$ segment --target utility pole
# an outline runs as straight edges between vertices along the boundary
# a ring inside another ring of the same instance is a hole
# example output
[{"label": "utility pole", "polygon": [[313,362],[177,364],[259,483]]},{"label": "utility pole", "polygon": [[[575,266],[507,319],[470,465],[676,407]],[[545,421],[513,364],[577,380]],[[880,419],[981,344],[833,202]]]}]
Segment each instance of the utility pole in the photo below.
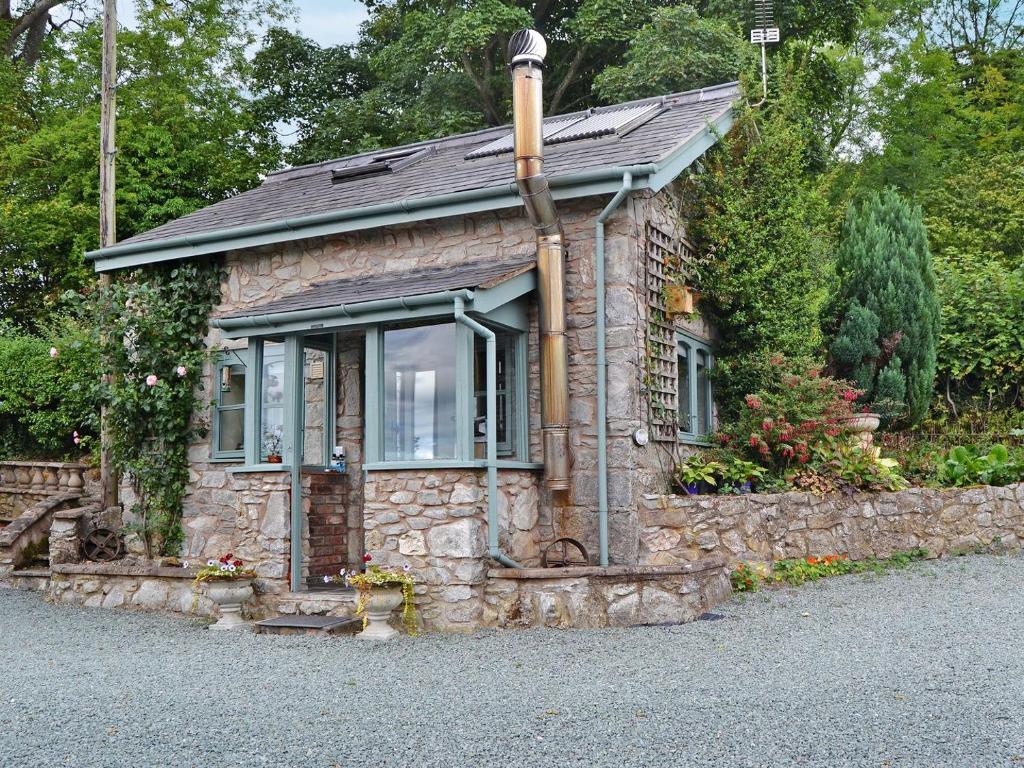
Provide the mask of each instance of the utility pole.
[{"label": "utility pole", "polygon": [[[100,172],[100,248],[106,248],[114,245],[116,241],[115,176],[116,68],[116,49],[117,11],[116,0],[104,0],[103,32],[102,43]],[[117,505],[119,479],[110,459],[110,440],[108,419],[105,409],[101,414],[101,481],[104,510]],[[100,286],[105,289],[111,285],[110,273],[102,273],[99,278]],[[104,376],[108,382],[113,372],[105,372]]]}]

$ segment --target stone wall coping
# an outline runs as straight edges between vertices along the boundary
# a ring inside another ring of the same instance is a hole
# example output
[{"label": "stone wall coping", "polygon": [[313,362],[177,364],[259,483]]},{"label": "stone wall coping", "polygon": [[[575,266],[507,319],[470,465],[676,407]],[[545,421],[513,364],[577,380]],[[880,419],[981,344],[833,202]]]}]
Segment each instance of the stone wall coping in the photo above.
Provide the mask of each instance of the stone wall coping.
[{"label": "stone wall coping", "polygon": [[267,464],[245,465],[246,466],[227,467],[226,471],[231,474],[261,473],[272,474],[279,474],[291,471],[291,466],[287,464]]},{"label": "stone wall coping", "polygon": [[73,575],[130,576],[191,579],[195,577],[195,570],[176,567],[113,563],[69,563],[52,565],[51,569],[54,574]]},{"label": "stone wall coping", "polygon": [[43,496],[51,496],[57,494],[64,493],[67,491],[56,487],[39,487],[35,488],[12,486],[0,486],[0,493],[5,494]]},{"label": "stone wall coping", "polygon": [[0,462],[0,467],[6,466],[17,467],[37,467],[62,468],[70,469],[73,468],[85,471],[89,469],[88,465],[74,462],[25,461],[5,460]]},{"label": "stone wall coping", "polygon": [[56,511],[52,517],[59,519],[76,520],[86,515],[99,511],[99,505],[90,505],[88,506],[78,507],[70,509]]},{"label": "stone wall coping", "polygon": [[588,577],[598,577],[619,578],[623,577],[642,578],[655,578],[696,573],[725,567],[727,563],[725,556],[708,556],[696,562],[683,563],[675,565],[625,566],[585,566],[554,568],[501,568],[488,570],[488,577],[494,579],[539,580],[574,579]]}]

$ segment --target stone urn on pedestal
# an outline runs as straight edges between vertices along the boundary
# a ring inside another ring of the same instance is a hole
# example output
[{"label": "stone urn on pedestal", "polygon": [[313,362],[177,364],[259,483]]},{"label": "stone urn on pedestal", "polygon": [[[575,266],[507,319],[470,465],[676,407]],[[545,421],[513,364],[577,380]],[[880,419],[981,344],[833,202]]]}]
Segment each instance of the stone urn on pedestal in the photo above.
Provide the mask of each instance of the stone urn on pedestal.
[{"label": "stone urn on pedestal", "polygon": [[248,628],[248,624],[241,618],[241,609],[244,604],[253,598],[254,593],[251,579],[237,579],[233,580],[212,581],[207,584],[206,594],[220,609],[220,619],[209,628],[214,630],[232,630]]},{"label": "stone urn on pedestal", "polygon": [[365,598],[364,610],[366,615],[366,627],[357,637],[368,640],[388,640],[399,634],[397,630],[390,625],[389,620],[395,609],[402,605],[404,599],[403,590],[400,585],[386,587],[382,586],[372,588]]},{"label": "stone urn on pedestal", "polygon": [[855,445],[866,451],[871,449],[873,444],[873,433],[879,428],[881,416],[877,413],[865,412],[852,414],[843,420],[843,429],[851,435],[851,442]]}]

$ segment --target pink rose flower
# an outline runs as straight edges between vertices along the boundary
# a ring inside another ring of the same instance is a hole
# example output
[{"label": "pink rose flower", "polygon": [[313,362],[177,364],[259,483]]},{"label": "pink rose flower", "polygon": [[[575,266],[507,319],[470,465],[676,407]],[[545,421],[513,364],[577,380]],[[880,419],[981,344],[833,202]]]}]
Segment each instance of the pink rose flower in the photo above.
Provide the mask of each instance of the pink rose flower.
[{"label": "pink rose flower", "polygon": [[55,347],[51,347],[49,350],[49,354],[51,358],[56,359],[59,355],[59,350]]},{"label": "pink rose flower", "polygon": [[158,378],[155,374],[151,374],[146,377],[145,382],[147,386],[151,387],[156,385],[158,382]]},{"label": "pink rose flower", "polygon": [[176,372],[179,377],[185,377],[188,372],[186,366],[180,365],[176,368]]}]

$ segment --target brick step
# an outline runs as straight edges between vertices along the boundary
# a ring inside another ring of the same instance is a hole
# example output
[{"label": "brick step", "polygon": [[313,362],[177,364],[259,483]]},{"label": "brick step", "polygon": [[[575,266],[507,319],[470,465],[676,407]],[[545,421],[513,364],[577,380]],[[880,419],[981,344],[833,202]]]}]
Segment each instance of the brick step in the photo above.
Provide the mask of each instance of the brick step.
[{"label": "brick step", "polygon": [[256,622],[254,627],[257,634],[296,635],[310,635],[323,636],[335,634],[356,634],[362,630],[362,618],[313,615],[285,615]]}]

